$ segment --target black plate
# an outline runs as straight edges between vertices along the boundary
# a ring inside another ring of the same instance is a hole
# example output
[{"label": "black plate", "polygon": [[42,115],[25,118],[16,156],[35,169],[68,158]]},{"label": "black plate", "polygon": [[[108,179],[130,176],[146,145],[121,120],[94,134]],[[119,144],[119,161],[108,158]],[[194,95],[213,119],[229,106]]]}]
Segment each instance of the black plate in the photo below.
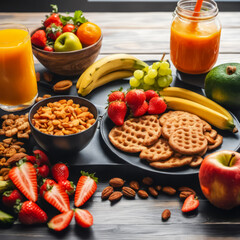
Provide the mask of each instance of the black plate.
[{"label": "black plate", "polygon": [[[188,167],[178,168],[166,170],[158,170],[151,167],[148,164],[145,160],[141,160],[138,153],[136,154],[132,154],[121,151],[114,147],[109,140],[108,135],[110,131],[114,126],[114,125],[108,116],[106,112],[102,118],[100,124],[100,131],[102,138],[109,149],[120,158],[130,164],[140,168],[146,170],[153,172],[162,174],[175,175],[189,175],[198,174],[199,170],[199,168],[192,168]],[[240,134],[239,132],[235,134],[232,133],[227,131],[223,131],[218,129],[217,132],[223,136],[223,142],[221,146],[215,150],[211,151],[210,153],[210,150],[207,154],[211,153],[217,150],[228,150],[237,151],[240,147]],[[240,125],[238,121],[234,115],[232,115],[236,126],[240,131]]]}]

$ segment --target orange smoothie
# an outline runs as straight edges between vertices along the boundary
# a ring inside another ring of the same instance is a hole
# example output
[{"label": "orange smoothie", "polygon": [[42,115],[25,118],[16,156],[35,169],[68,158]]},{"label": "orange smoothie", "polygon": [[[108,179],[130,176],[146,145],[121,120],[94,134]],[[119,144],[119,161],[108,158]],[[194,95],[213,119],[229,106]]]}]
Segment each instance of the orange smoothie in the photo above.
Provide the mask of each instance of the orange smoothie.
[{"label": "orange smoothie", "polygon": [[185,21],[181,21],[176,18],[171,27],[171,42],[170,46],[171,52],[171,59],[174,65],[179,71],[190,74],[199,74],[208,72],[212,68],[216,61],[218,56],[220,40],[221,29],[216,26],[216,24],[210,22],[208,23],[194,23]]},{"label": "orange smoothie", "polygon": [[37,85],[33,58],[31,45],[29,33],[22,29],[4,29],[0,31],[0,96],[0,104],[5,105],[15,106],[28,103],[32,101],[37,94]]}]

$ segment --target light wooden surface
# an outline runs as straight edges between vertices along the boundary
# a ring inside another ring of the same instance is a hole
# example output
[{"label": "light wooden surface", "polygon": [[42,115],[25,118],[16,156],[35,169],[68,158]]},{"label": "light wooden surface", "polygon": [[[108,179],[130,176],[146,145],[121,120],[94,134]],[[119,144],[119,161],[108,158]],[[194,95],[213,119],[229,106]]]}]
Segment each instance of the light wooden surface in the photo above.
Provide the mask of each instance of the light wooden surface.
[{"label": "light wooden surface", "polygon": [[[107,186],[107,183],[110,177],[122,177],[126,180],[139,179],[149,174],[141,170],[128,166],[108,166],[89,166],[85,169],[91,172],[96,172],[100,179],[97,192],[87,205],[83,206],[90,211],[94,217],[94,226],[90,229],[82,229],[75,226],[74,219],[69,229],[61,233],[54,233],[48,230],[46,226],[23,227],[19,224],[15,224],[12,228],[0,230],[0,238],[9,240],[16,239],[86,239],[90,240],[95,239],[122,239],[192,239],[196,240],[209,239],[238,239],[240,236],[240,208],[238,207],[231,211],[224,211],[214,208],[201,194],[199,187],[197,176],[177,178],[155,175],[153,176],[159,184],[176,186],[183,185],[193,186],[200,198],[200,206],[198,211],[188,215],[182,214],[181,209],[182,204],[177,196],[170,197],[162,194],[156,199],[150,198],[147,200],[142,200],[137,197],[133,200],[122,199],[119,203],[112,205],[107,201],[102,202],[100,197],[102,189]],[[143,60],[155,60],[161,58],[162,53],[166,53],[169,58],[169,48],[170,28],[172,13],[162,12],[156,12],[154,13],[85,13],[86,17],[91,21],[96,23],[102,28],[103,36],[103,45],[99,57],[114,53],[128,53],[136,56]],[[240,12],[227,12],[218,14],[223,27],[221,41],[220,54],[217,64],[224,62],[239,62],[240,56]],[[40,26],[41,22],[45,15],[44,13],[0,13],[0,19],[1,23],[12,22],[25,24],[30,30],[30,31]],[[171,209],[172,215],[168,222],[162,222],[161,217],[161,212],[167,208]],[[72,179],[76,182],[78,178],[80,169],[74,167],[71,173]],[[48,214],[56,213],[51,207]],[[45,206],[47,210],[50,206]]]}]

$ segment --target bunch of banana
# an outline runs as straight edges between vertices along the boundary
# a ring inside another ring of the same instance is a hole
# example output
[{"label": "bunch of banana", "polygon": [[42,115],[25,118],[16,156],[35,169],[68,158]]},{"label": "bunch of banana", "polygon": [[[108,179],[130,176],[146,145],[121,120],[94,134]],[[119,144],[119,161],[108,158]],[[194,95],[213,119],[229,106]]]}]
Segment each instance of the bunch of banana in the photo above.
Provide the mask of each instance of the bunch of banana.
[{"label": "bunch of banana", "polygon": [[90,93],[94,89],[107,83],[115,80],[124,78],[132,76],[134,71],[137,69],[142,69],[148,65],[144,62],[140,60],[133,56],[126,54],[112,54],[114,55],[109,55],[97,61],[84,71],[84,72],[79,78],[76,86],[80,95],[85,96]]},{"label": "bunch of banana", "polygon": [[211,100],[201,95],[186,89],[175,87],[170,87],[163,89],[160,93],[164,98],[169,108],[174,110],[178,110],[187,111],[195,114],[213,125],[218,128],[224,130],[229,130],[233,132],[237,132],[238,130],[235,125],[232,117],[230,113],[225,109],[218,104]]}]

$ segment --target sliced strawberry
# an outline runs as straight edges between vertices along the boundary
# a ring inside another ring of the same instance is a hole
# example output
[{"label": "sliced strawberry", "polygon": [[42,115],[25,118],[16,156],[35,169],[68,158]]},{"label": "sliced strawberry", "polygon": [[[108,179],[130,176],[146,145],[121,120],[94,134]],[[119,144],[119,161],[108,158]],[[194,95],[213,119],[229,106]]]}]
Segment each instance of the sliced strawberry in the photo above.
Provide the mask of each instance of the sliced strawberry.
[{"label": "sliced strawberry", "polygon": [[49,190],[48,188],[46,193],[45,191],[44,198],[49,204],[50,204],[61,212],[66,212],[70,210],[70,206],[69,197],[67,193],[63,190],[61,186],[57,184],[53,184],[53,185],[49,187]]},{"label": "sliced strawberry", "polygon": [[93,217],[89,211],[88,210],[78,209],[79,208],[75,209],[75,219],[78,225],[79,225],[84,228],[87,228],[93,225]]},{"label": "sliced strawberry", "polygon": [[61,214],[57,215],[51,219],[48,223],[48,227],[56,231],[61,231],[68,227],[73,217],[74,213],[73,209],[68,211]]},{"label": "sliced strawberry", "polygon": [[182,207],[182,212],[186,213],[194,210],[198,208],[199,204],[199,201],[197,197],[196,198],[194,194],[193,194],[189,196],[185,199],[185,200]]},{"label": "sliced strawberry", "polygon": [[30,201],[27,201],[19,205],[20,209],[19,214],[18,213],[19,220],[22,224],[26,224],[28,225],[44,223],[46,222],[48,218],[46,213],[35,203]]},{"label": "sliced strawberry", "polygon": [[18,164],[10,170],[9,175],[9,177],[16,186],[25,196],[25,197],[31,201],[36,202],[38,198],[37,180],[37,176],[36,171],[33,165],[29,162],[25,162],[20,160]]},{"label": "sliced strawberry", "polygon": [[98,178],[94,177],[94,174],[90,174],[86,172],[82,171],[81,172],[82,176],[80,177],[78,182],[77,184],[74,201],[76,207],[80,207],[81,206],[93,195],[97,188],[97,179]]}]

